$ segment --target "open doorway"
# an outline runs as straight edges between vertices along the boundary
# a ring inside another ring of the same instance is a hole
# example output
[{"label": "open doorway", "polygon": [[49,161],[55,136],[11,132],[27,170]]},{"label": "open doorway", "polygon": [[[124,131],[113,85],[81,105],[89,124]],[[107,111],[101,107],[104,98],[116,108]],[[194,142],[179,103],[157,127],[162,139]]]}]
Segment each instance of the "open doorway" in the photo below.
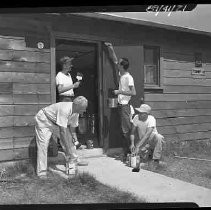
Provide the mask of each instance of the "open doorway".
[{"label": "open doorway", "polygon": [[[85,144],[87,143],[87,140],[93,140],[94,148],[99,147],[99,127],[98,122],[99,118],[98,101],[99,101],[98,96],[98,81],[97,48],[97,44],[80,41],[76,41],[64,39],[56,39],[56,74],[61,71],[61,67],[59,61],[63,56],[74,57],[73,63],[73,68],[71,72],[71,76],[74,84],[77,80],[77,73],[80,73],[84,76],[78,89],[74,89],[74,93],[75,97],[80,96],[80,95],[85,96],[88,100],[88,107],[86,113],[80,116],[79,121],[79,126],[77,129],[77,135],[80,143]],[[57,103],[58,101],[58,92],[57,94]]]}]

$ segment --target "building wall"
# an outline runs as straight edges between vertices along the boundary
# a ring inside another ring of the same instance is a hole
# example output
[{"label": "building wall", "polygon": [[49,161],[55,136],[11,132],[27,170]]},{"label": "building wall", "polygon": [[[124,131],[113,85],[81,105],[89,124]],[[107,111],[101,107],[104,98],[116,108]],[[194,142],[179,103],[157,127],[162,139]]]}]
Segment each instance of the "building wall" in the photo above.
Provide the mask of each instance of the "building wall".
[{"label": "building wall", "polygon": [[[167,40],[161,44],[161,64],[160,68],[162,77],[161,80],[163,88],[163,93],[145,92],[145,99],[146,103],[150,104],[154,110],[153,113],[158,119],[158,129],[166,138],[167,142],[182,142],[188,145],[195,140],[200,142],[201,144],[210,145],[210,140],[211,130],[210,126],[211,120],[211,110],[210,106],[211,102],[211,51],[209,38],[201,37],[203,36],[185,35],[180,35],[180,33],[175,33],[175,35],[171,34],[162,37]],[[195,66],[194,53],[197,52],[202,52],[202,66],[205,70],[205,76],[198,76],[190,74]]]},{"label": "building wall", "polygon": [[[164,135],[169,142],[174,141],[195,140],[210,140],[210,135],[211,111],[210,107],[211,101],[211,56],[210,41],[208,37],[181,32],[172,32],[162,29],[153,28],[131,24],[126,24],[114,21],[98,20],[81,17],[59,15],[53,16],[34,15],[29,15],[25,17],[13,17],[8,15],[4,16],[1,15],[0,24],[0,150],[0,160],[7,160],[27,157],[28,148],[34,141],[34,121],[33,117],[40,108],[51,103],[51,69],[50,40],[49,27],[54,31],[68,33],[77,38],[83,38],[101,41],[108,41],[118,46],[136,46],[151,45],[160,46],[161,52],[161,90],[145,90],[145,102],[151,105],[155,116],[158,120],[157,123],[159,132]],[[194,66],[194,52],[202,52],[203,56],[203,66],[206,70],[206,74],[205,78],[195,78],[191,75],[191,71]],[[37,42],[44,40],[45,48],[40,50],[36,46]],[[143,71],[143,66],[140,66],[140,71]],[[137,71],[133,76],[136,78]]]},{"label": "building wall", "polygon": [[1,18],[0,23],[0,161],[13,159],[24,158],[28,156],[28,149],[31,144],[34,144],[34,116],[40,108],[50,103],[51,102],[50,91],[50,52],[49,47],[39,50],[36,46],[36,41],[43,37],[39,35],[39,32],[33,23],[23,24],[24,22],[20,20],[7,18]]},{"label": "building wall", "polygon": [[[137,46],[150,45],[160,47],[160,71],[161,89],[157,89],[145,90],[145,102],[152,106],[152,112],[158,120],[157,121],[158,131],[163,134],[168,142],[178,141],[182,142],[198,140],[202,140],[201,143],[210,144],[210,140],[211,130],[210,126],[211,120],[211,110],[210,106],[211,102],[211,42],[210,37],[183,32],[169,31],[168,30],[122,23],[102,20],[88,20],[81,18],[87,23],[82,28],[83,20],[80,25],[79,16],[76,20],[79,24],[73,24],[72,29],[77,25],[80,29],[82,33],[91,35],[98,39],[111,42],[115,45],[133,45]],[[203,67],[205,70],[205,76],[198,77],[191,74],[192,70],[195,66],[194,53],[201,52],[202,56]],[[143,66],[140,66],[140,71],[143,71]],[[136,77],[137,72],[132,76]],[[71,19],[74,23],[74,18]],[[76,32],[79,30],[76,27]]]}]

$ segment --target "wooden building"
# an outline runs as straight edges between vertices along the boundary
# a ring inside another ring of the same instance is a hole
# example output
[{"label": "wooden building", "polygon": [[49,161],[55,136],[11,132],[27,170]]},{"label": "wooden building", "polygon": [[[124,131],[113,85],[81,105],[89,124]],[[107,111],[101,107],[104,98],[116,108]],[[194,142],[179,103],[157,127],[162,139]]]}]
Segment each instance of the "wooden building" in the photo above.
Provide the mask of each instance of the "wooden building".
[{"label": "wooden building", "polygon": [[77,55],[74,65],[75,69],[84,73],[86,81],[80,93],[86,96],[91,104],[90,113],[95,113],[97,117],[97,146],[105,149],[121,147],[121,139],[117,109],[108,107],[108,89],[116,87],[115,75],[103,42],[109,42],[113,44],[118,57],[129,57],[131,73],[134,78],[137,94],[132,100],[133,106],[138,107],[144,98],[145,102],[152,106],[153,113],[157,119],[158,131],[165,136],[167,141],[190,141],[194,140],[210,142],[211,128],[210,130],[211,116],[211,34],[200,31],[130,19],[115,17],[96,13],[88,14],[61,14],[57,13],[47,14],[0,14],[0,161],[28,158],[29,152],[29,147],[34,145],[34,116],[40,108],[56,102],[56,92],[55,77],[58,70],[57,65],[59,58],[64,55]]}]

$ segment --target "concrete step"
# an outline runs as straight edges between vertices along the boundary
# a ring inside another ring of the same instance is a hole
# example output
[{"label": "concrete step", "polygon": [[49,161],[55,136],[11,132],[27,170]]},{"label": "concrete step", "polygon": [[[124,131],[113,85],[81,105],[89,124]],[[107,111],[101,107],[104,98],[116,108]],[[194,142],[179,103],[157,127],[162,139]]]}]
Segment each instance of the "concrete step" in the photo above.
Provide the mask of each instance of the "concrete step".
[{"label": "concrete step", "polygon": [[[107,156],[103,153],[103,149],[101,148],[94,148],[92,149],[81,149],[83,150],[78,149],[77,152],[77,153],[80,158],[80,159],[95,158],[99,157],[103,157]],[[63,162],[65,161],[65,157],[64,152],[59,151],[58,154],[58,156],[54,157],[48,157],[48,162],[52,163],[53,162]]]}]

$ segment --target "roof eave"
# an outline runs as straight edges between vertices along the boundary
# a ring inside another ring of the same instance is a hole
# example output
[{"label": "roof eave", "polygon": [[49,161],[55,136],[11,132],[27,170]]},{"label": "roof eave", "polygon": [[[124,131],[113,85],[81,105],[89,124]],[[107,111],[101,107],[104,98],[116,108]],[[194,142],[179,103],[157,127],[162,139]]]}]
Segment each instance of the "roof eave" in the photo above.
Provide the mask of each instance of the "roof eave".
[{"label": "roof eave", "polygon": [[160,23],[156,23],[154,22],[137,19],[134,19],[117,16],[107,14],[97,13],[71,13],[71,15],[76,15],[93,18],[100,19],[116,21],[120,22],[129,23],[133,24],[138,25],[161,28],[163,29],[177,31],[185,32],[189,33],[198,34],[202,35],[211,36],[211,33],[209,32],[199,30],[191,28],[181,27],[180,26],[168,25]]}]

